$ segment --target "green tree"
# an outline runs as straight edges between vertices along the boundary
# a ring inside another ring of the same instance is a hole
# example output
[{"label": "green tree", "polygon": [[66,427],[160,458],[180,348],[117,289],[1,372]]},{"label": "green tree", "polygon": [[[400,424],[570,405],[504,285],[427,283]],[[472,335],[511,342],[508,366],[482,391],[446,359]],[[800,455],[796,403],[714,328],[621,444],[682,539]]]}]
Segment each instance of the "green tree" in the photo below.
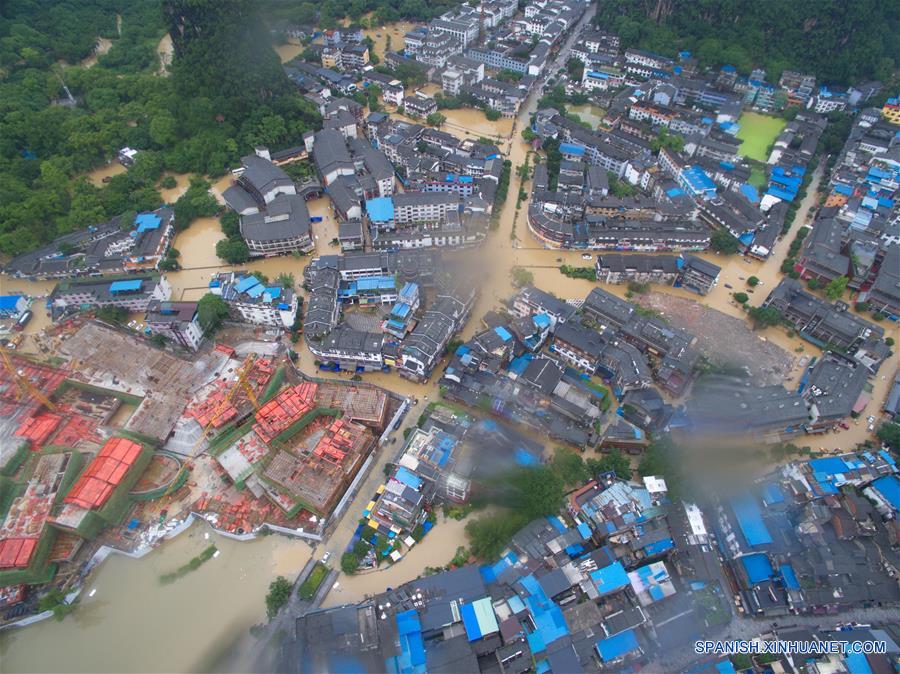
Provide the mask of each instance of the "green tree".
[{"label": "green tree", "polygon": [[534,276],[532,272],[524,267],[514,266],[511,271],[513,283],[516,287],[520,287],[534,284]]},{"label": "green tree", "polygon": [[628,458],[623,455],[620,450],[614,449],[600,459],[588,459],[586,463],[591,476],[595,476],[607,472],[614,472],[619,479],[626,480],[632,480],[632,470]]},{"label": "green tree", "polygon": [[834,279],[827,284],[824,291],[825,294],[828,299],[833,301],[841,298],[846,290],[849,278],[845,276],[841,276]]},{"label": "green tree", "polygon": [[291,583],[284,576],[279,576],[270,584],[268,593],[266,597],[266,610],[268,619],[272,620],[285,605],[289,602],[292,589]]},{"label": "green tree", "polygon": [[570,449],[562,448],[558,448],[554,454],[551,464],[552,469],[565,485],[573,487],[581,484],[588,479],[589,473],[584,461],[580,455]]},{"label": "green tree", "polygon": [[755,287],[759,285],[760,281],[756,276],[751,276],[747,278],[747,284],[751,287]]},{"label": "green tree", "polygon": [[201,326],[209,336],[214,334],[221,326],[222,321],[229,316],[229,307],[227,302],[219,296],[211,293],[207,293],[198,301],[198,319]]},{"label": "green tree", "polygon": [[569,76],[572,81],[580,83],[583,77],[584,67],[584,63],[578,58],[573,57],[568,59],[566,66],[567,71]]},{"label": "green tree", "polygon": [[562,504],[564,495],[564,485],[562,479],[550,468],[542,466],[521,469],[513,474],[510,479],[512,490],[511,506],[529,521],[538,517],[553,514],[558,511]]},{"label": "green tree", "polygon": [[275,283],[280,286],[284,288],[293,288],[295,285],[295,279],[293,273],[287,272],[283,272],[275,277]]},{"label": "green tree", "polygon": [[882,442],[886,444],[895,452],[900,452],[900,425],[890,422],[884,422],[878,427],[877,436]]},{"label": "green tree", "polygon": [[749,300],[749,296],[743,292],[734,292],[733,296],[736,302],[743,305]]},{"label": "green tree", "polygon": [[340,564],[343,572],[348,575],[352,575],[355,574],[359,566],[360,561],[355,552],[347,552],[342,555]]},{"label": "green tree", "polygon": [[737,253],[739,249],[739,241],[727,231],[723,229],[717,229],[712,232],[711,237],[710,246],[715,251],[727,255],[731,255]]},{"label": "green tree", "polygon": [[192,178],[190,186],[182,196],[176,202],[174,206],[174,220],[176,229],[184,230],[196,219],[202,217],[210,217],[216,214],[219,208],[218,203],[209,191],[210,183],[200,178]]},{"label": "green tree", "polygon": [[128,313],[123,307],[107,305],[97,308],[94,313],[97,319],[111,323],[122,324],[127,319]]},{"label": "green tree", "polygon": [[231,265],[240,264],[248,261],[250,256],[247,244],[241,239],[222,239],[216,243],[215,250],[217,257],[224,260]]},{"label": "green tree", "polygon": [[776,307],[769,306],[767,307],[753,307],[748,310],[748,315],[752,320],[756,329],[777,325],[782,322],[782,316],[780,311]]},{"label": "green tree", "polygon": [[446,117],[442,114],[438,112],[429,114],[426,118],[426,123],[430,126],[439,127],[446,121]]},{"label": "green tree", "polygon": [[520,515],[515,513],[504,512],[472,520],[467,523],[465,528],[470,544],[469,548],[472,554],[485,561],[494,561],[506,547],[514,534],[528,521]]}]

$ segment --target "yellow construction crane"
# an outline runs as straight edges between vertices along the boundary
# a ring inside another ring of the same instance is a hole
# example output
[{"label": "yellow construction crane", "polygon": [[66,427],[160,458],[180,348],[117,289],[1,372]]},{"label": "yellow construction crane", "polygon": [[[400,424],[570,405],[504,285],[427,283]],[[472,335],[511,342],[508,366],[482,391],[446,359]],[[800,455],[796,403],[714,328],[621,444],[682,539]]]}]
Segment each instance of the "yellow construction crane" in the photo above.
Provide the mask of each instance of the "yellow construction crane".
[{"label": "yellow construction crane", "polygon": [[52,411],[56,411],[56,405],[26,377],[17,370],[10,357],[7,349],[0,347],[0,351],[5,369],[9,372],[11,377],[15,384],[20,398],[24,402],[28,402],[29,398],[33,398]]},{"label": "yellow construction crane", "polygon": [[236,392],[239,388],[243,388],[255,410],[260,409],[259,401],[247,379],[255,361],[256,355],[250,354],[238,370],[237,379],[229,389],[219,405],[211,416],[209,422],[203,427],[197,440],[190,450],[190,457],[185,459],[180,470],[162,497],[167,497],[178,482],[183,471],[188,469],[195,459],[194,454],[204,439],[217,418],[222,414]]}]

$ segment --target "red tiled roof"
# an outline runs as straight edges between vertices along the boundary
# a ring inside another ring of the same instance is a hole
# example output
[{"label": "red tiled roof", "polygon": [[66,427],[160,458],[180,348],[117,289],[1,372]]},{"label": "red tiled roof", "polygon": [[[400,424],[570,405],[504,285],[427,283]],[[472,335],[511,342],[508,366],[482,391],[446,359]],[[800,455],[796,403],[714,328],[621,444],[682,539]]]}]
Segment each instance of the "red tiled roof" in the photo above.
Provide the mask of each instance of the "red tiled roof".
[{"label": "red tiled roof", "polygon": [[34,538],[11,538],[0,541],[0,568],[20,568],[27,567],[34,552],[37,545],[38,539]]},{"label": "red tiled roof", "polygon": [[256,414],[256,422],[254,429],[258,436],[267,443],[312,409],[315,404],[317,388],[317,384],[307,382],[283,390],[274,398],[261,407]]},{"label": "red tiled roof", "polygon": [[39,449],[42,444],[49,438],[60,423],[62,419],[59,415],[47,413],[43,413],[26,419],[15,432],[16,436],[23,437],[31,442],[33,449]]},{"label": "red tiled roof", "polygon": [[88,509],[96,508],[102,506],[122,480],[141,452],[142,446],[125,438],[117,437],[109,440],[91,462],[85,471],[76,482],[64,501]]}]

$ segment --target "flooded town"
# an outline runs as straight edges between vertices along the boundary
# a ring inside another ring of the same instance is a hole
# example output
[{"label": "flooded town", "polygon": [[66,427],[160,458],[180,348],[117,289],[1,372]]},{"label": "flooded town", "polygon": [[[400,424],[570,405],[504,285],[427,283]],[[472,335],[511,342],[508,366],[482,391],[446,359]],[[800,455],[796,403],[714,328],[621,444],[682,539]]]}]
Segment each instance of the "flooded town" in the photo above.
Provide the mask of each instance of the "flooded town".
[{"label": "flooded town", "polygon": [[[900,663],[900,473],[900,366],[894,347],[900,336],[900,101],[895,80],[838,86],[810,74],[709,64],[686,50],[666,56],[641,49],[611,25],[605,2],[543,0],[452,3],[423,18],[370,10],[321,25],[267,4],[244,16],[191,14],[180,2],[163,0],[170,29],[136,37],[140,15],[115,14],[77,58],[56,59],[57,107],[89,110],[96,100],[80,78],[115,73],[126,46],[141,39],[141,78],[181,82],[204,39],[184,29],[194,21],[238,36],[294,107],[253,113],[198,104],[222,130],[246,113],[240,144],[198,162],[165,149],[169,116],[117,137],[115,147],[72,177],[71,217],[22,243],[0,231],[0,672],[587,672],[888,671]],[[107,205],[128,181],[138,181],[118,212],[84,216],[84,193]],[[42,163],[43,185],[54,177],[35,140],[16,161]],[[746,644],[740,653],[698,644]],[[779,646],[806,643],[803,654]]]}]

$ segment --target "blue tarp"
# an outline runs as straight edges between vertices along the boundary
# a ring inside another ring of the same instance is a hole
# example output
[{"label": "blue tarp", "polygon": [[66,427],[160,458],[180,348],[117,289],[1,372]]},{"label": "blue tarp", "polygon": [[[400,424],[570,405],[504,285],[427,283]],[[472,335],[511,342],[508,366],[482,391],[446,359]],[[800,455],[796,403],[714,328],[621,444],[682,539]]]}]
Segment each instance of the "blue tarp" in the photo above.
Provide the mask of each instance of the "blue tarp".
[{"label": "blue tarp", "polygon": [[514,451],[514,455],[516,464],[522,466],[527,466],[536,465],[538,462],[537,458],[532,454],[523,448],[517,447]]},{"label": "blue tarp", "polygon": [[540,314],[535,314],[532,318],[533,323],[539,328],[544,329],[550,327],[552,322],[550,317],[544,313],[538,313]]},{"label": "blue tarp", "polygon": [[396,658],[397,667],[401,674],[424,674],[426,670],[425,666],[426,660],[425,650],[421,630],[421,625],[416,610],[412,609],[396,615],[396,619],[401,652]]},{"label": "blue tarp", "polygon": [[644,552],[648,557],[660,554],[674,547],[674,541],[670,537],[662,540],[652,543],[644,547]]},{"label": "blue tarp", "polygon": [[591,536],[591,530],[588,524],[583,522],[577,526],[577,530],[581,536],[583,540],[588,540]]},{"label": "blue tarp", "polygon": [[846,196],[851,196],[853,193],[853,189],[851,186],[842,184],[836,184],[833,189],[837,193]]},{"label": "blue tarp", "polygon": [[608,594],[623,588],[629,584],[628,576],[621,562],[617,561],[607,566],[590,573],[591,578],[601,595]]},{"label": "blue tarp", "polygon": [[568,154],[580,156],[583,156],[585,152],[585,148],[579,145],[568,143],[561,143],[559,147],[560,153],[564,154]]},{"label": "blue tarp", "polygon": [[142,286],[142,280],[138,279],[134,280],[113,281],[108,288],[110,293],[134,291],[140,290]]},{"label": "blue tarp", "polygon": [[547,516],[547,519],[552,526],[560,533],[564,533],[567,529],[566,525],[562,521],[558,516],[552,515],[554,516]]},{"label": "blue tarp", "polygon": [[763,488],[762,493],[763,501],[768,505],[778,504],[784,502],[784,496],[777,484],[771,483],[767,483]]},{"label": "blue tarp", "polygon": [[778,569],[785,587],[790,590],[800,590],[800,584],[793,568],[790,564],[784,564]]},{"label": "blue tarp", "polygon": [[259,280],[254,276],[250,275],[243,278],[238,281],[234,286],[235,290],[239,293],[246,292],[250,288],[254,286],[259,285]]},{"label": "blue tarp", "polygon": [[532,573],[519,581],[529,594],[525,601],[537,629],[527,636],[527,641],[534,655],[545,650],[548,645],[569,633],[564,617],[560,608],[548,598]]},{"label": "blue tarp", "polygon": [[759,583],[771,578],[774,574],[774,570],[767,556],[761,553],[754,554],[745,556],[740,558],[742,565],[747,573],[748,579],[751,585]]},{"label": "blue tarp", "polygon": [[5,295],[0,297],[0,311],[5,312],[10,312],[17,311],[17,305],[19,301],[23,296],[21,295]]},{"label": "blue tarp", "polygon": [[136,216],[134,223],[137,227],[137,232],[143,232],[159,228],[161,221],[160,216],[154,213],[143,213]]},{"label": "blue tarp", "polygon": [[502,326],[498,326],[494,328],[494,331],[504,342],[512,340],[513,338],[512,334],[505,328]]},{"label": "blue tarp", "polygon": [[639,646],[637,639],[633,630],[629,629],[613,636],[599,641],[596,646],[597,651],[601,658],[605,662],[609,662],[617,658],[637,650]]},{"label": "blue tarp", "polygon": [[474,641],[481,638],[483,636],[480,631],[479,626],[474,607],[472,604],[465,604],[460,607],[460,612],[469,641]]},{"label": "blue tarp", "polygon": [[424,481],[418,476],[405,467],[399,467],[394,476],[395,479],[405,485],[415,490],[420,489]]},{"label": "blue tarp", "polygon": [[727,659],[720,662],[715,665],[716,670],[721,674],[737,674],[733,664],[730,660]]},{"label": "blue tarp", "polygon": [[865,655],[861,653],[850,653],[845,656],[845,661],[850,674],[873,674],[872,670]]},{"label": "blue tarp", "polygon": [[900,510],[900,479],[895,475],[888,475],[875,480],[872,485],[890,504],[895,511]]},{"label": "blue tarp", "polygon": [[753,496],[748,493],[743,496],[734,498],[731,502],[732,507],[742,532],[749,545],[754,546],[771,544],[773,541],[762,519],[761,512],[757,503]]},{"label": "blue tarp", "polygon": [[394,220],[394,204],[391,197],[380,197],[366,200],[366,210],[371,220],[378,222],[386,222]]}]

